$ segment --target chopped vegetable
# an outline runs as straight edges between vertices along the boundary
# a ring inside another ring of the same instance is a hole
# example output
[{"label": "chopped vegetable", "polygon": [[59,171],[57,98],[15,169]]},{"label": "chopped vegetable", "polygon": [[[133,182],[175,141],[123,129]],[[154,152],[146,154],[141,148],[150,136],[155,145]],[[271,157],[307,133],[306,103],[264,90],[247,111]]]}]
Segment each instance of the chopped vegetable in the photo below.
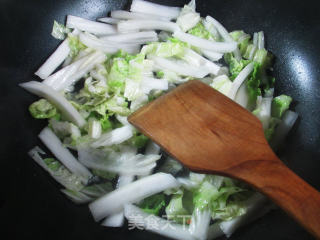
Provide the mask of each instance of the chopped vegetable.
[{"label": "chopped vegetable", "polygon": [[63,24],[61,24],[56,21],[54,21],[53,27],[51,35],[55,38],[60,40],[64,40],[66,35],[66,34],[70,33],[70,29],[66,28]]},{"label": "chopped vegetable", "polygon": [[195,0],[191,0],[189,4],[185,5],[181,11],[178,18],[177,19],[177,23],[184,32],[185,32],[192,28],[201,20],[200,15],[200,14],[196,12],[196,9]]},{"label": "chopped vegetable", "polygon": [[106,195],[90,204],[89,207],[96,221],[98,221],[107,216],[113,214],[122,209],[125,204],[139,200],[139,199],[148,197],[152,195],[163,191],[167,189],[179,187],[179,183],[171,175],[162,173],[159,173],[146,177],[136,181],[116,190],[111,193]]},{"label": "chopped vegetable", "polygon": [[272,100],[272,116],[277,118],[281,118],[284,112],[289,109],[289,107],[292,101],[292,98],[289,96],[285,95],[281,95],[276,97]]},{"label": "chopped vegetable", "polygon": [[199,23],[191,29],[188,32],[188,33],[193,35],[204,39],[211,40],[216,38],[213,34],[206,29],[204,25],[201,22]]},{"label": "chopped vegetable", "polygon": [[163,194],[158,194],[154,195],[144,199],[139,205],[139,206],[144,212],[156,215],[158,215],[161,210],[165,205],[165,198]]},{"label": "chopped vegetable", "polygon": [[45,99],[41,99],[37,101],[30,105],[29,110],[30,114],[35,118],[40,119],[52,118],[53,117],[57,114],[57,109],[49,102]]},{"label": "chopped vegetable", "polygon": [[[191,172],[174,159],[166,155],[161,148],[129,123],[128,116],[138,109],[189,80],[197,79],[227,96],[254,114],[261,121],[266,138],[274,150],[284,139],[298,118],[297,114],[289,110],[292,98],[286,95],[274,96],[275,79],[272,75],[272,55],[266,48],[264,32],[260,31],[250,35],[241,30],[230,32],[217,20],[210,16],[202,18],[196,10],[196,1],[192,0],[181,8],[157,4],[142,0],[133,0],[129,11],[117,10],[111,12],[110,17],[99,18],[97,22],[68,14],[65,26],[54,21],[52,36],[63,41],[57,49],[35,73],[43,82],[30,81],[19,85],[42,98],[30,105],[29,112],[35,119],[48,119],[48,126],[41,131],[39,137],[52,154],[47,156],[38,146],[29,151],[29,155],[60,184],[65,188],[60,191],[76,204],[90,203],[89,208],[95,220],[107,227],[122,227],[125,216],[129,223],[173,239],[190,240],[214,239],[224,234],[228,237],[239,227],[264,214],[270,209],[264,198],[244,183],[225,177]],[[157,224],[157,228],[149,227],[149,220]]]}]

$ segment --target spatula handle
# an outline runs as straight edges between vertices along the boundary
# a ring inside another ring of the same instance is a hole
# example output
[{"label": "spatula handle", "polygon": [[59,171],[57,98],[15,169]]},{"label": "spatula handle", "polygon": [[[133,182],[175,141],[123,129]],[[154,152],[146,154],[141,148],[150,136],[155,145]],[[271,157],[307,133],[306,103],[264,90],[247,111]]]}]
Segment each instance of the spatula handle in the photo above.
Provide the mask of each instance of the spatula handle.
[{"label": "spatula handle", "polygon": [[231,171],[236,170],[238,177],[242,175],[244,180],[250,183],[260,191],[270,198],[303,226],[307,230],[318,239],[320,239],[320,193],[297,175],[287,167],[280,161],[277,158],[276,161],[255,161],[260,163],[256,164],[248,163],[248,166],[242,166],[241,169],[230,169]]}]

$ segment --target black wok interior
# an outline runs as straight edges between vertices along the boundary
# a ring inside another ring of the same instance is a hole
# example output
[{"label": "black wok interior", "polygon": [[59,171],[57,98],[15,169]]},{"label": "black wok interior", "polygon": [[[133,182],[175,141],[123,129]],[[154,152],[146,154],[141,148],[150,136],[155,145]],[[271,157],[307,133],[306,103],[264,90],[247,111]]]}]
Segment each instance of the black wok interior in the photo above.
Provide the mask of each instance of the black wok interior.
[{"label": "black wok interior", "polygon": [[[1,189],[0,196],[1,236],[9,235],[10,239],[22,239],[26,237],[48,239],[129,239],[133,240],[154,239],[165,239],[160,236],[144,231],[129,231],[126,227],[119,229],[104,228],[95,223],[86,206],[76,206],[64,197],[59,191],[59,186],[27,156],[27,151],[39,142],[37,135],[46,122],[33,120],[26,109],[37,98],[27,93],[17,86],[19,83],[37,79],[33,73],[54,50],[59,42],[50,36],[53,20],[64,22],[66,14],[70,14],[92,19],[104,16],[111,10],[126,8],[130,2],[119,0],[0,0],[0,94],[1,158],[0,163]],[[279,152],[281,158],[285,160],[291,169],[320,191],[320,43],[320,7],[317,0],[294,0],[290,1],[280,0],[197,0],[197,10],[205,17],[208,13],[223,23],[228,30],[242,29],[251,34],[255,31],[263,30],[266,36],[267,48],[275,54],[276,58],[274,69],[276,80],[276,94],[284,93],[292,96],[295,101],[293,108],[299,113],[300,119],[287,139],[285,146]],[[236,232],[231,239],[259,239],[263,240],[290,239],[298,240],[313,239],[310,235],[279,209],[271,212],[264,217]],[[155,2],[175,6],[182,6],[187,0],[160,0]]]}]

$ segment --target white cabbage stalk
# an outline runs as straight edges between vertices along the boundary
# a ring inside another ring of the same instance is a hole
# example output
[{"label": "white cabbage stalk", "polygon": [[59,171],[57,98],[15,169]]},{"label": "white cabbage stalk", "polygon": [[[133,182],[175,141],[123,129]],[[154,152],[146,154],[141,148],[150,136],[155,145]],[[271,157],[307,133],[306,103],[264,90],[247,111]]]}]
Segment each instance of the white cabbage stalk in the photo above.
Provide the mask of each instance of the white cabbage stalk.
[{"label": "white cabbage stalk", "polygon": [[255,193],[252,197],[245,201],[246,213],[233,219],[228,221],[224,221],[220,223],[220,227],[221,229],[227,237],[230,237],[235,230],[253,220],[255,217],[257,210],[261,209],[261,207],[265,204],[267,200],[264,196],[259,193]]},{"label": "white cabbage stalk", "polygon": [[70,28],[79,29],[79,30],[88,32],[93,34],[100,35],[105,35],[118,33],[115,27],[111,25],[88,20],[80,17],[69,15],[67,17],[66,27]]},{"label": "white cabbage stalk", "polygon": [[215,223],[210,226],[209,227],[208,231],[208,235],[207,239],[210,240],[212,240],[224,235],[223,231],[221,229],[218,223]]},{"label": "white cabbage stalk", "polygon": [[91,146],[95,148],[97,148],[103,146],[110,146],[115,144],[119,144],[127,140],[133,136],[133,130],[132,126],[127,125],[113,130],[109,132],[102,134],[100,138],[92,143]]},{"label": "white cabbage stalk", "polygon": [[69,43],[68,44],[68,39],[65,39],[59,46],[55,51],[35,73],[35,75],[39,76],[41,79],[45,79],[46,78],[56,70],[64,61],[68,56],[70,52]]},{"label": "white cabbage stalk", "polygon": [[67,56],[65,60],[64,60],[62,64],[62,68],[67,66],[73,62],[79,55],[83,50],[80,50],[79,54],[76,56],[74,58],[69,55]]},{"label": "white cabbage stalk", "polygon": [[211,212],[210,210],[206,210],[200,211],[199,209],[195,208],[191,219],[191,223],[189,227],[189,232],[190,230],[191,235],[195,237],[195,239],[200,240],[206,240],[207,238],[209,226],[211,218]]},{"label": "white cabbage stalk", "polygon": [[262,122],[262,125],[264,130],[268,129],[271,116],[271,113],[272,97],[264,97],[258,96],[257,101],[257,109],[255,110],[255,114],[258,119]]},{"label": "white cabbage stalk", "polygon": [[100,38],[102,40],[112,41],[122,43],[128,43],[143,44],[149,42],[158,41],[157,33],[154,31],[142,31],[144,32],[130,33],[125,33],[113,35],[108,36]]},{"label": "white cabbage stalk", "polygon": [[183,56],[182,55],[182,59],[189,63],[190,65],[198,67],[204,67],[208,69],[209,73],[216,75],[219,71],[220,70],[220,66],[208,60],[200,55],[194,51],[190,49],[186,49]]},{"label": "white cabbage stalk", "polygon": [[256,32],[254,32],[253,37],[253,45],[257,47],[258,47],[258,33]]},{"label": "white cabbage stalk", "polygon": [[64,116],[64,117],[78,126],[81,127],[86,123],[84,119],[79,113],[61,94],[45,84],[34,81],[24,83],[20,84],[21,87],[36,95],[45,98],[59,109]]},{"label": "white cabbage stalk", "polygon": [[119,212],[109,216],[105,218],[105,219],[101,224],[102,226],[109,227],[119,227],[123,226],[124,220],[124,214],[123,210],[119,211]]},{"label": "white cabbage stalk", "polygon": [[[152,141],[150,139],[146,147],[144,155],[145,154],[146,156],[150,155],[152,156],[155,155],[159,155],[161,150],[159,145],[158,145]],[[148,175],[152,174],[153,170],[152,168],[151,170],[142,175],[138,176],[138,179],[142,178],[146,176],[150,176]]]},{"label": "white cabbage stalk", "polygon": [[147,56],[150,58],[155,61],[155,66],[162,70],[164,69],[172,71],[180,75],[187,76],[189,76],[197,78],[202,78],[209,74],[209,72],[207,68],[203,67],[196,67],[186,63],[186,62],[170,59],[154,56]]},{"label": "white cabbage stalk", "polygon": [[41,140],[46,146],[55,156],[61,163],[73,173],[82,179],[84,183],[87,183],[88,179],[92,177],[92,176],[91,172],[78,161],[70,152],[67,148],[63,146],[61,141],[60,140],[50,129],[51,128],[46,127],[40,132],[39,137]]},{"label": "white cabbage stalk", "polygon": [[100,18],[96,19],[100,22],[101,22],[114,25],[119,23],[121,20],[119,19],[109,17],[103,17],[105,18]]},{"label": "white cabbage stalk", "polygon": [[186,42],[193,46],[198,47],[202,49],[210,50],[216,52],[222,53],[233,52],[237,47],[237,43],[235,42],[216,42],[204,39],[178,30],[174,32],[173,36],[177,38],[182,41]]},{"label": "white cabbage stalk", "polygon": [[[65,39],[59,46],[55,51],[41,66],[35,73],[35,75],[39,76],[41,79],[45,79],[51,75],[63,62],[67,59],[70,52],[69,44],[69,40]],[[71,33],[75,36],[79,35],[79,31],[76,29]]]},{"label": "white cabbage stalk", "polygon": [[75,62],[63,68],[43,81],[43,83],[49,86],[58,91],[65,90],[67,89],[73,84],[77,81],[84,76],[98,64],[103,62],[106,58],[105,54],[101,52],[92,52],[86,56],[81,58]]},{"label": "white cabbage stalk", "polygon": [[167,90],[168,88],[168,81],[164,79],[149,78],[145,77],[144,77],[141,82],[141,86],[140,87],[143,93],[148,94],[149,94],[151,90]]},{"label": "white cabbage stalk", "polygon": [[129,184],[133,182],[134,180],[134,176],[132,175],[120,175],[118,179],[117,186],[117,188],[120,188]]},{"label": "white cabbage stalk", "polygon": [[[223,25],[215,19],[210,16],[207,16],[204,22],[204,25],[208,31],[210,27],[208,26],[211,24],[217,29],[220,35],[223,39],[224,41],[229,42],[234,42],[234,41],[230,35],[229,34],[229,33]],[[234,53],[234,55],[238,61],[242,59],[241,54],[239,48],[237,47],[233,53]]]},{"label": "white cabbage stalk", "polygon": [[139,53],[140,53],[141,47],[142,46],[138,44],[134,44],[131,46],[126,46],[121,49],[122,50],[130,54],[135,55]]},{"label": "white cabbage stalk", "polygon": [[55,73],[46,78],[43,82],[44,83],[49,86],[50,86],[56,90],[60,89],[64,89],[60,86],[63,86],[65,81],[69,78],[76,73],[80,66],[84,66],[85,61],[86,62],[88,63],[88,61],[86,61],[90,58],[88,56],[94,54],[91,52],[88,53],[84,51],[80,53],[85,55],[78,58],[72,63],[65,66]]},{"label": "white cabbage stalk", "polygon": [[254,33],[253,38],[253,44],[256,48],[261,49],[265,48],[264,47],[264,32],[262,31],[258,32],[258,33],[256,32]]},{"label": "white cabbage stalk", "polygon": [[177,180],[182,186],[184,188],[191,191],[197,188],[198,186],[199,188],[199,184],[193,181],[188,178],[182,177],[178,177]]},{"label": "white cabbage stalk", "polygon": [[88,124],[89,124],[88,129],[88,134],[91,138],[96,139],[100,138],[102,131],[101,123],[99,121],[91,119]]},{"label": "white cabbage stalk", "polygon": [[133,0],[131,5],[130,10],[132,12],[136,12],[145,13],[149,14],[156,15],[167,18],[172,19],[176,19],[179,15],[181,10],[182,9],[178,7],[174,7],[166,6],[141,0]]},{"label": "white cabbage stalk", "polygon": [[290,131],[298,118],[298,114],[295,112],[288,110],[283,114],[282,121],[281,121],[278,126],[275,130],[275,132],[270,144],[271,145],[273,149],[277,149],[282,142],[283,142],[287,135]]},{"label": "white cabbage stalk", "polygon": [[80,41],[85,45],[96,50],[101,51],[105,53],[115,53],[119,50],[122,49],[128,52],[129,52],[133,51],[130,49],[136,49],[140,47],[139,44],[131,43],[119,43],[111,41],[103,40],[97,38],[93,35],[86,33],[81,33],[79,36]]},{"label": "white cabbage stalk", "polygon": [[223,54],[221,53],[216,52],[208,50],[202,49],[201,52],[205,57],[212,61],[216,61],[220,60],[223,56]]},{"label": "white cabbage stalk", "polygon": [[[90,168],[94,169],[98,169],[108,171],[112,167],[123,167],[127,162],[127,165],[131,164],[131,159],[136,156],[137,152],[137,148],[133,147],[125,146],[120,146],[120,152],[116,152],[106,148],[101,150],[89,148],[85,148],[79,147],[78,150],[78,155],[79,161]],[[123,175],[129,175],[131,174],[120,173]]]},{"label": "white cabbage stalk", "polygon": [[[189,232],[186,228],[179,224],[177,224],[170,222],[169,221],[151,214],[146,213],[139,208],[131,204],[127,204],[124,208],[124,213],[129,222],[142,227],[147,230],[161,235],[172,239],[183,240],[196,240]],[[151,228],[150,224],[148,220],[148,219],[152,218],[153,221],[157,223],[157,227]],[[139,215],[139,218],[135,217]]]},{"label": "white cabbage stalk", "polygon": [[133,203],[140,200],[155,194],[171,188],[175,188],[179,187],[179,184],[172,175],[161,173],[156,173],[156,174],[143,178],[127,185],[105,195],[93,202],[89,206],[90,210],[95,220],[98,221],[105,217],[109,215],[114,214],[122,210],[124,205],[129,203]]},{"label": "white cabbage stalk", "polygon": [[249,54],[249,58],[247,59],[252,60],[256,52],[257,48],[257,46],[253,46]]},{"label": "white cabbage stalk", "polygon": [[55,171],[54,171],[48,167],[45,163],[43,158],[39,155],[42,154],[46,154],[43,150],[36,146],[28,152],[29,156],[38,164],[45,170],[59,183],[63,186],[68,189],[71,189],[76,191],[80,191],[84,186],[80,177],[76,176],[76,175],[69,172],[63,165],[59,167],[60,168]]},{"label": "white cabbage stalk", "polygon": [[239,88],[241,88],[240,87],[250,74],[253,71],[254,65],[253,63],[249,63],[238,75],[235,79],[232,84],[232,86],[228,94],[228,97],[233,100],[234,100]]},{"label": "white cabbage stalk", "polygon": [[53,131],[59,136],[62,137],[70,136],[72,139],[76,139],[80,137],[81,137],[81,132],[79,128],[72,123],[65,121],[59,121],[55,119],[50,119],[49,122]]},{"label": "white cabbage stalk", "polygon": [[118,31],[121,32],[139,31],[142,30],[161,30],[170,32],[174,32],[178,30],[179,30],[179,26],[175,23],[167,21],[157,20],[130,20],[126,21],[120,22],[118,24]]},{"label": "white cabbage stalk", "polygon": [[208,31],[209,29],[209,24],[211,24],[216,28],[220,35],[224,40],[224,41],[229,42],[235,42],[229,34],[225,27],[219,22],[215,19],[210,16],[207,16],[205,20],[204,25]]},{"label": "white cabbage stalk", "polygon": [[240,105],[245,108],[248,108],[248,105],[249,99],[247,86],[246,84],[242,84],[237,92],[237,93],[234,100],[236,102]]},{"label": "white cabbage stalk", "polygon": [[110,15],[111,15],[112,18],[122,20],[129,20],[144,19],[155,20],[159,20],[170,21],[170,18],[164,17],[157,15],[145,13],[134,12],[130,12],[122,10],[115,10],[117,11],[112,11]]},{"label": "white cabbage stalk", "polygon": [[196,12],[196,7],[195,0],[191,0],[189,4],[184,6],[184,7],[181,11],[179,16],[177,19],[176,23],[179,25],[183,32],[185,32],[197,25],[201,18],[200,19],[200,14]]},{"label": "white cabbage stalk", "polygon": [[[103,221],[101,225],[103,226],[110,227],[120,227],[123,225],[124,221],[124,212],[122,209],[121,211],[108,217]],[[134,176],[130,175],[126,176],[127,175],[120,175],[118,179],[117,185],[117,189],[122,187],[134,181]]]},{"label": "white cabbage stalk", "polygon": [[264,37],[264,33],[265,32],[262,31],[258,32],[258,40],[257,45],[258,49],[264,49],[265,42]]},{"label": "white cabbage stalk", "polygon": [[[154,163],[161,158],[161,155],[157,155],[153,154],[145,155],[140,154],[142,156],[138,163],[137,162],[137,166],[139,166],[143,167],[148,166]],[[136,159],[138,155],[139,156],[139,154],[135,157]]]},{"label": "white cabbage stalk", "polygon": [[125,175],[144,175],[148,173],[156,166],[156,162],[162,157],[159,155],[148,155],[136,154],[137,148],[125,146],[121,146],[120,152],[111,151],[107,149],[81,148],[78,149],[78,157],[80,162],[89,168],[112,172],[115,173]]}]

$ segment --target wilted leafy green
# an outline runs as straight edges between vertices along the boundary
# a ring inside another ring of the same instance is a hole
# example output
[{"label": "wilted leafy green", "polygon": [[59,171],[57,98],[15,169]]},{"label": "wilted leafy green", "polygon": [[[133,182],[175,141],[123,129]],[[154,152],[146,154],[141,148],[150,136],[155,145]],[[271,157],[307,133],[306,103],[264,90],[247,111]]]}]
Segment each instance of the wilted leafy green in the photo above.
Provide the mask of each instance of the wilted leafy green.
[{"label": "wilted leafy green", "polygon": [[125,81],[129,73],[129,62],[122,58],[114,58],[110,67],[108,77],[108,87],[109,85],[111,91],[117,92],[121,91],[122,92],[124,91]]},{"label": "wilted leafy green", "polygon": [[198,37],[203,38],[209,40],[210,40],[214,39],[214,37],[210,32],[206,30],[205,25],[204,27],[203,23],[199,22],[196,26],[189,30],[188,33]]},{"label": "wilted leafy green", "polygon": [[264,131],[265,137],[269,142],[272,138],[274,134],[276,128],[278,124],[279,124],[281,120],[277,118],[273,117],[270,118],[272,119],[270,119],[268,128]]},{"label": "wilted leafy green", "polygon": [[254,67],[253,71],[246,82],[249,98],[249,102],[250,104],[255,103],[258,96],[261,96],[260,82],[261,83],[259,74],[260,66],[258,63],[254,63]]},{"label": "wilted leafy green", "polygon": [[140,148],[144,147],[147,143],[149,139],[144,135],[140,133],[135,133],[133,137],[128,140],[130,144],[138,148]]},{"label": "wilted leafy green", "polygon": [[44,161],[44,162],[50,170],[55,172],[56,171],[61,167],[61,166],[60,162],[59,162],[53,158],[46,158],[42,160]]},{"label": "wilted leafy green", "polygon": [[162,194],[156,194],[144,199],[139,205],[139,206],[144,212],[156,215],[158,215],[161,210],[165,205],[165,196]]},{"label": "wilted leafy green", "polygon": [[218,91],[226,95],[227,95],[230,90],[232,86],[232,83],[229,78],[225,75],[221,75],[213,79],[212,83],[209,85]]},{"label": "wilted leafy green", "polygon": [[[183,205],[183,200],[184,194],[183,192],[180,194],[176,194],[172,195],[171,199],[165,210],[166,212],[167,218],[170,220],[172,220],[179,223],[183,223],[183,219],[184,220],[181,216],[191,215],[190,214],[190,213]],[[185,220],[187,220],[186,218]]]},{"label": "wilted leafy green", "polygon": [[34,118],[41,119],[51,118],[54,117],[57,113],[57,109],[49,102],[45,99],[40,99],[29,106],[29,111]]},{"label": "wilted leafy green", "polygon": [[250,40],[250,35],[245,33],[244,31],[240,30],[241,31],[236,31],[230,32],[230,35],[233,39],[235,41],[238,43],[238,46],[240,50],[241,55],[244,55],[248,47],[248,45],[252,43]]},{"label": "wilted leafy green", "polygon": [[234,57],[233,57],[232,53],[227,53],[229,54],[225,54],[224,58],[226,63],[229,65],[229,70],[231,75],[230,78],[232,80],[234,80],[243,69],[245,67],[252,61],[248,60],[241,59],[240,61],[236,61],[238,60]]},{"label": "wilted leafy green", "polygon": [[171,57],[175,56],[178,57],[183,55],[185,51],[186,43],[180,41],[173,38],[166,42],[161,42],[151,43],[147,45],[146,45],[142,48],[141,53],[148,55],[148,54],[157,56],[162,57]]},{"label": "wilted leafy green", "polygon": [[292,101],[292,98],[289,96],[285,95],[281,95],[276,97],[272,100],[272,116],[277,118],[281,118],[284,112],[289,109],[289,107]]},{"label": "wilted leafy green", "polygon": [[92,173],[97,176],[101,177],[108,180],[112,180],[118,175],[115,173],[109,172],[101,170],[96,169],[92,169]]},{"label": "wilted leafy green", "polygon": [[62,24],[61,24],[56,21],[54,21],[53,27],[51,35],[55,38],[61,40],[65,39],[66,34],[70,33],[70,29],[66,27]]},{"label": "wilted leafy green", "polygon": [[112,129],[112,124],[110,120],[109,121],[109,117],[110,116],[106,115],[105,116],[99,119],[97,120],[99,120],[103,131],[105,131],[111,129]]},{"label": "wilted leafy green", "polygon": [[79,39],[78,37],[71,34],[68,35],[68,40],[70,51],[69,55],[70,57],[74,57],[77,56],[80,51],[85,49],[86,47]]}]

